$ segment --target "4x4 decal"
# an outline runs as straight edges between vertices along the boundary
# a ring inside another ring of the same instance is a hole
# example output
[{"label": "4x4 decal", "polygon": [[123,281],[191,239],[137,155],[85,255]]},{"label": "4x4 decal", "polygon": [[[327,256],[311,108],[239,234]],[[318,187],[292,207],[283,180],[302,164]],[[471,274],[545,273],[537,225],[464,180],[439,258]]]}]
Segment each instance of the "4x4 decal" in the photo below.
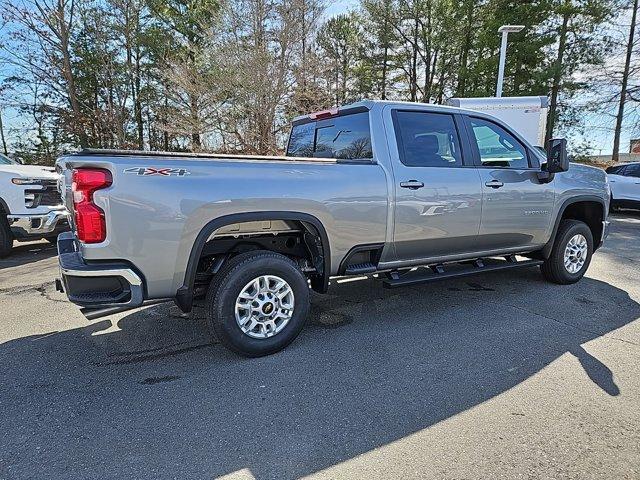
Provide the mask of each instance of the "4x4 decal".
[{"label": "4x4 decal", "polygon": [[124,170],[124,173],[131,174],[135,174],[139,176],[150,176],[154,175],[165,176],[178,176],[182,177],[190,174],[189,170],[178,168],[167,168],[145,167],[131,167]]}]

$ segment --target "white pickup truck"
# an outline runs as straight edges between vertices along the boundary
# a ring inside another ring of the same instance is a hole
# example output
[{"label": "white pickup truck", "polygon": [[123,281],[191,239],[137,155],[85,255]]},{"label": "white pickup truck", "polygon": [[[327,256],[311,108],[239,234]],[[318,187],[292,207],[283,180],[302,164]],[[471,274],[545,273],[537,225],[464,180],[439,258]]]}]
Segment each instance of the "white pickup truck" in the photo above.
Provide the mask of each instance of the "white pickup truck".
[{"label": "white pickup truck", "polygon": [[0,154],[0,258],[7,256],[11,252],[14,240],[21,241],[45,238],[53,242],[60,232],[68,229],[67,213],[57,189],[58,176],[52,168],[29,165],[22,165],[6,156]]}]

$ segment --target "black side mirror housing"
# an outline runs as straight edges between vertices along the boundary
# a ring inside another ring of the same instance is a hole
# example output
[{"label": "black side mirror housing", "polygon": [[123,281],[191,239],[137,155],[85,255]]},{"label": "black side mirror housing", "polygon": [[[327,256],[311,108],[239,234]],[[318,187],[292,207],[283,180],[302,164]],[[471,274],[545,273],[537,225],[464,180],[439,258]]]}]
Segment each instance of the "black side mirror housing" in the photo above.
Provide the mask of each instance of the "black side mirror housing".
[{"label": "black side mirror housing", "polygon": [[551,174],[569,171],[569,160],[567,152],[567,143],[566,139],[562,138],[560,139],[550,139],[547,143],[547,156],[546,171]]}]

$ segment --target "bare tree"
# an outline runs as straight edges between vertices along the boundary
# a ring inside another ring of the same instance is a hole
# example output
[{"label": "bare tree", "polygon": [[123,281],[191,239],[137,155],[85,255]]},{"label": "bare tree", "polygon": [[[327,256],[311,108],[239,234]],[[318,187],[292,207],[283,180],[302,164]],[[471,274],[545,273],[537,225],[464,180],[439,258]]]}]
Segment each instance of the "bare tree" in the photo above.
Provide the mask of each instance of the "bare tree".
[{"label": "bare tree", "polygon": [[628,89],[629,76],[631,71],[631,63],[635,42],[635,33],[639,4],[639,0],[634,0],[632,7],[632,13],[627,44],[625,60],[623,71],[618,109],[615,126],[613,148],[612,161],[616,163],[619,159],[620,139],[624,115],[625,105],[630,95],[632,95],[636,92],[629,92]]},{"label": "bare tree", "polygon": [[3,124],[2,119],[2,113],[0,109],[0,135],[2,143],[4,154],[6,155],[8,154],[7,145],[5,137]]},{"label": "bare tree", "polygon": [[5,48],[5,57],[17,67],[28,70],[41,81],[48,83],[51,89],[63,97],[71,111],[74,128],[80,146],[87,146],[87,135],[85,129],[85,121],[77,92],[71,54],[71,41],[76,22],[76,0],[26,0],[22,2],[3,1],[5,15],[18,29],[13,32],[14,38],[23,48]]}]

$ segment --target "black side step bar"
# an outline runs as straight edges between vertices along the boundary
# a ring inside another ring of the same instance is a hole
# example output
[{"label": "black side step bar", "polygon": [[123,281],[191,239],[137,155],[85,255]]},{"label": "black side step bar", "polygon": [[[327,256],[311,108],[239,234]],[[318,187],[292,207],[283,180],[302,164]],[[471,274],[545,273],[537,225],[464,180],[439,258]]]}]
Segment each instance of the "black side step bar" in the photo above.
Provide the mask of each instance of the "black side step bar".
[{"label": "black side step bar", "polygon": [[445,265],[440,264],[427,267],[420,267],[415,270],[404,273],[397,271],[390,272],[387,277],[383,282],[384,288],[394,288],[456,278],[470,276],[478,273],[537,266],[544,262],[541,260],[527,260],[519,261],[512,255],[503,260],[500,260],[492,258],[480,259],[470,262],[465,262],[457,264]]},{"label": "black side step bar", "polygon": [[345,271],[345,275],[363,275],[370,274],[376,272],[377,268],[373,263],[359,263],[361,264],[350,265],[346,267]]}]

